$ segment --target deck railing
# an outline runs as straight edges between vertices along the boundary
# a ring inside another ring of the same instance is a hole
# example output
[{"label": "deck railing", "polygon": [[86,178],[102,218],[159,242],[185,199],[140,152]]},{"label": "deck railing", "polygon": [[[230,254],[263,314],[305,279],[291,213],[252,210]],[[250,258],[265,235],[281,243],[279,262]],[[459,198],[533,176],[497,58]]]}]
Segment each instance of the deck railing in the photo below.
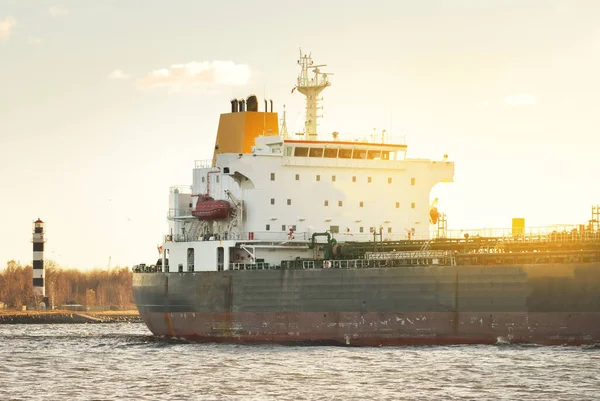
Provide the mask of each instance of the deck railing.
[{"label": "deck railing", "polygon": [[[321,134],[309,136],[308,140],[313,141],[354,143],[358,144],[362,143],[375,144],[406,145],[406,136],[389,135],[385,132],[375,132],[377,133],[359,134]],[[306,134],[302,132],[297,133],[290,133],[283,138],[286,140],[297,140],[301,141],[305,139]]]},{"label": "deck railing", "polygon": [[[477,241],[499,243],[579,242],[600,241],[600,231],[581,230],[572,226],[551,226],[530,228],[521,233],[513,233],[511,229],[452,230],[448,230],[443,234],[435,232],[428,233],[424,232],[406,233],[354,233],[344,232],[331,234],[339,242],[393,242],[413,240],[420,241],[432,240],[432,242],[473,242]],[[177,234],[165,236],[165,242],[201,241],[218,240],[258,241],[299,242],[305,242],[311,240],[311,233],[305,232],[296,232],[290,237],[289,232],[281,231],[254,231],[252,232],[213,234],[200,235],[196,233]],[[174,218],[178,216],[187,216],[191,215],[191,210],[169,209],[169,218]],[[318,242],[325,242],[320,237]]]},{"label": "deck railing", "polygon": [[515,230],[511,228],[491,228],[467,230],[447,230],[443,233],[434,233],[431,238],[450,239],[464,239],[493,238],[508,242],[566,242],[595,241],[600,240],[600,231],[591,230],[582,225],[554,225],[552,226],[533,227],[522,230]]},{"label": "deck railing", "polygon": [[189,208],[170,208],[168,212],[168,216],[166,216],[170,219],[172,219],[176,217],[188,217],[193,215],[191,213],[193,209],[188,207]]},{"label": "deck railing", "polygon": [[212,159],[207,159],[203,160],[195,160],[194,164],[194,168],[196,169],[205,168],[209,168],[214,167],[214,164]]},{"label": "deck railing", "polygon": [[183,194],[191,194],[192,192],[192,186],[186,185],[176,185],[171,187],[170,188],[170,194],[172,194],[176,191],[174,190],[178,190],[178,193]]}]

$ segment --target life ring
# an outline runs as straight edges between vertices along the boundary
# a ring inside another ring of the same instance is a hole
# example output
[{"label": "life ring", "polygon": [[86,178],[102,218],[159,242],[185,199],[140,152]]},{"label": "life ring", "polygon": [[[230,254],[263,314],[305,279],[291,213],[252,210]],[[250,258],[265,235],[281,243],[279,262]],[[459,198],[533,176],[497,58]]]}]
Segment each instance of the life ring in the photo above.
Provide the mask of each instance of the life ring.
[{"label": "life ring", "polygon": [[332,263],[328,260],[325,260],[323,263],[323,267],[326,268],[330,268],[331,264]]}]

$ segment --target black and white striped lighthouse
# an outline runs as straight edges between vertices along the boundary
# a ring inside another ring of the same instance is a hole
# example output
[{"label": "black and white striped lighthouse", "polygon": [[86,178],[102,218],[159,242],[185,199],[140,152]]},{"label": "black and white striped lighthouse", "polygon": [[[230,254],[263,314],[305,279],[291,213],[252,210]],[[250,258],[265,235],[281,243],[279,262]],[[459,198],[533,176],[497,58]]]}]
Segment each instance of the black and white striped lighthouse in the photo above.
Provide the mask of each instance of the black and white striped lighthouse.
[{"label": "black and white striped lighthouse", "polygon": [[33,285],[34,295],[45,298],[45,284],[44,255],[44,246],[45,240],[44,236],[45,226],[44,222],[38,218],[34,223],[32,240],[33,246]]}]

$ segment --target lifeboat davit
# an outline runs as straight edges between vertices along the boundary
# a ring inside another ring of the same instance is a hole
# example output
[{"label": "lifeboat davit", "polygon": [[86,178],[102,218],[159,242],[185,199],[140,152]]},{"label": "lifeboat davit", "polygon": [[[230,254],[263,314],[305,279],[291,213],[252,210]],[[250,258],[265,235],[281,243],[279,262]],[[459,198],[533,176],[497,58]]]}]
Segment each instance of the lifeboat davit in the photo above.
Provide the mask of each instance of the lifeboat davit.
[{"label": "lifeboat davit", "polygon": [[229,202],[225,200],[215,200],[211,197],[206,195],[201,195],[199,197],[194,210],[192,210],[192,215],[200,220],[223,220],[228,218],[231,212],[232,208]]}]

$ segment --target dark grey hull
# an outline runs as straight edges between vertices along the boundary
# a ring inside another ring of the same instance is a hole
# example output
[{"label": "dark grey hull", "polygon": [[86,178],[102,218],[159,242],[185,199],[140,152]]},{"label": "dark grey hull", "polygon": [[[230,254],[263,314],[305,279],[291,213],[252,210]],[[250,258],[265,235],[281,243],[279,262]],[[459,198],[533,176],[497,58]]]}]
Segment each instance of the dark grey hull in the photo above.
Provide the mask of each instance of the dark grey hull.
[{"label": "dark grey hull", "polygon": [[546,344],[587,344],[600,343],[600,263],[582,264],[548,264],[513,266],[422,266],[391,268],[238,271],[182,273],[134,273],[134,297],[141,316],[155,335],[179,337],[195,341],[308,343],[372,345],[495,343],[499,341]]}]

